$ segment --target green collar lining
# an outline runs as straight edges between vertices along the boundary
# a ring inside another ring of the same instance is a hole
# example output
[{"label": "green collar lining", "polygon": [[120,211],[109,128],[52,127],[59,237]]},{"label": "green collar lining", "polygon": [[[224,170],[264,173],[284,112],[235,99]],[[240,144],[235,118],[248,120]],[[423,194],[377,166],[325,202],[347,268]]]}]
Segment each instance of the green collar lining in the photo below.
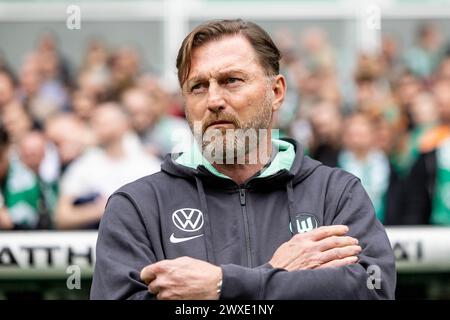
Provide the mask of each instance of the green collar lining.
[{"label": "green collar lining", "polygon": [[[272,143],[274,147],[278,151],[274,158],[268,167],[263,170],[257,178],[263,178],[274,174],[283,169],[290,170],[295,158],[295,153],[294,146],[290,143],[284,140],[272,139]],[[201,165],[202,165],[213,174],[219,177],[227,179],[231,179],[231,178],[221,173],[214,168],[211,163],[206,160],[201,153],[198,144],[194,142],[190,149],[180,155],[175,161],[179,164],[190,168],[197,169]]]}]

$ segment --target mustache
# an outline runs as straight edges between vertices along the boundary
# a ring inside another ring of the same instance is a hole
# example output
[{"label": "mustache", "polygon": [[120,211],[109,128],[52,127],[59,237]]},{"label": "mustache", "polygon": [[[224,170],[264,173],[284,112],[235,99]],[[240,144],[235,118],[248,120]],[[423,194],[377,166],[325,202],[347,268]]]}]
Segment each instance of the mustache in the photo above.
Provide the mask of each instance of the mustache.
[{"label": "mustache", "polygon": [[207,129],[211,125],[216,122],[221,121],[232,123],[235,127],[236,128],[240,128],[240,123],[238,119],[232,115],[227,113],[220,113],[222,114],[211,115],[207,118],[204,121],[202,127],[202,133],[204,133]]}]

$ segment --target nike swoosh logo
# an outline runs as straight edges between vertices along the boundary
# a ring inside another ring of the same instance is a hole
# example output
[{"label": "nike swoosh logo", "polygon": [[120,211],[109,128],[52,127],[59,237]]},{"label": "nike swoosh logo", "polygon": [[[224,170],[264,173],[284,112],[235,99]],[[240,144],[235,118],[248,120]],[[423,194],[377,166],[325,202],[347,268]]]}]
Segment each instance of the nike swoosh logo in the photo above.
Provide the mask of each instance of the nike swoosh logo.
[{"label": "nike swoosh logo", "polygon": [[170,242],[173,243],[179,243],[190,240],[203,236],[203,234],[198,235],[189,237],[181,238],[179,238],[175,237],[173,233],[172,234],[170,237]]}]

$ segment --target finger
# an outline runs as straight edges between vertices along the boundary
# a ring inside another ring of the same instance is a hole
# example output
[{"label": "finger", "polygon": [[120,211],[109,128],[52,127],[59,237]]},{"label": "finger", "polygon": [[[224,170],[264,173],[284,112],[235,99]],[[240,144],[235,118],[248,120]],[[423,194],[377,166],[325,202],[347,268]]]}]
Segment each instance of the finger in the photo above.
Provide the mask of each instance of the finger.
[{"label": "finger", "polygon": [[172,300],[164,290],[160,290],[156,296],[157,300]]},{"label": "finger", "polygon": [[323,252],[334,248],[344,247],[354,245],[356,245],[360,242],[355,238],[347,236],[332,236],[321,240],[316,243],[319,250]]},{"label": "finger", "polygon": [[342,236],[346,234],[349,230],[348,226],[342,225],[333,225],[331,226],[323,226],[319,228],[313,230],[305,234],[305,236],[310,238],[313,240],[317,241],[333,236]]},{"label": "finger", "polygon": [[153,294],[156,295],[158,295],[159,294],[161,290],[161,286],[159,284],[157,280],[152,280],[148,285],[148,291]]},{"label": "finger", "polygon": [[340,248],[337,248],[331,249],[321,253],[320,262],[321,260],[324,264],[325,263],[335,260],[344,259],[344,258],[358,255],[361,251],[362,250],[360,246],[356,245],[351,245],[353,246],[348,246]]},{"label": "finger", "polygon": [[143,282],[148,285],[149,283],[155,279],[156,279],[155,264],[152,264],[145,267],[141,270],[140,277]]},{"label": "finger", "polygon": [[323,264],[316,269],[330,268],[334,268],[349,265],[353,264],[358,262],[358,257],[356,256],[351,256],[341,259],[333,260],[324,264]]}]

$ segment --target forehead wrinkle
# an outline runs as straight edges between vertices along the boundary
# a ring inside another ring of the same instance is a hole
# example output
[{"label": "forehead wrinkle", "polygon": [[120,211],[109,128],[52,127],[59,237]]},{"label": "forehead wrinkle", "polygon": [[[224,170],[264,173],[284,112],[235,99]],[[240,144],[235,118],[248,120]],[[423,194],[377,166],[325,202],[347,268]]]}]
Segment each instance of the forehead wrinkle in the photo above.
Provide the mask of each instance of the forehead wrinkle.
[{"label": "forehead wrinkle", "polygon": [[[195,49],[192,56],[190,72],[187,78],[186,83],[194,78],[202,77],[210,77],[226,68],[238,68],[244,70],[248,70],[248,66],[253,63],[258,66],[261,65],[253,48],[248,41],[248,40],[241,36],[237,36],[235,40],[244,40],[244,42],[239,45],[237,50],[235,49],[236,43],[229,43],[229,37],[217,41],[213,41]],[[193,76],[189,76],[196,69],[200,69],[200,71],[195,72]],[[206,61],[209,64],[205,64]]]},{"label": "forehead wrinkle", "polygon": [[245,65],[236,67],[236,63],[228,63],[226,66],[218,68],[214,68],[215,70],[210,71],[205,74],[199,72],[195,74],[186,81],[187,84],[198,81],[203,81],[203,80],[212,78],[217,79],[226,75],[237,73],[247,76],[251,76],[251,72],[247,71],[249,70],[248,66],[256,59],[252,58],[250,62],[249,60]]},{"label": "forehead wrinkle", "polygon": [[193,82],[207,78],[220,78],[224,76],[236,73],[238,74],[247,75],[247,73],[245,69],[237,68],[230,68],[223,70],[224,69],[217,71],[219,72],[210,72],[208,77],[200,73],[196,75],[189,79],[188,78],[188,82]]}]

